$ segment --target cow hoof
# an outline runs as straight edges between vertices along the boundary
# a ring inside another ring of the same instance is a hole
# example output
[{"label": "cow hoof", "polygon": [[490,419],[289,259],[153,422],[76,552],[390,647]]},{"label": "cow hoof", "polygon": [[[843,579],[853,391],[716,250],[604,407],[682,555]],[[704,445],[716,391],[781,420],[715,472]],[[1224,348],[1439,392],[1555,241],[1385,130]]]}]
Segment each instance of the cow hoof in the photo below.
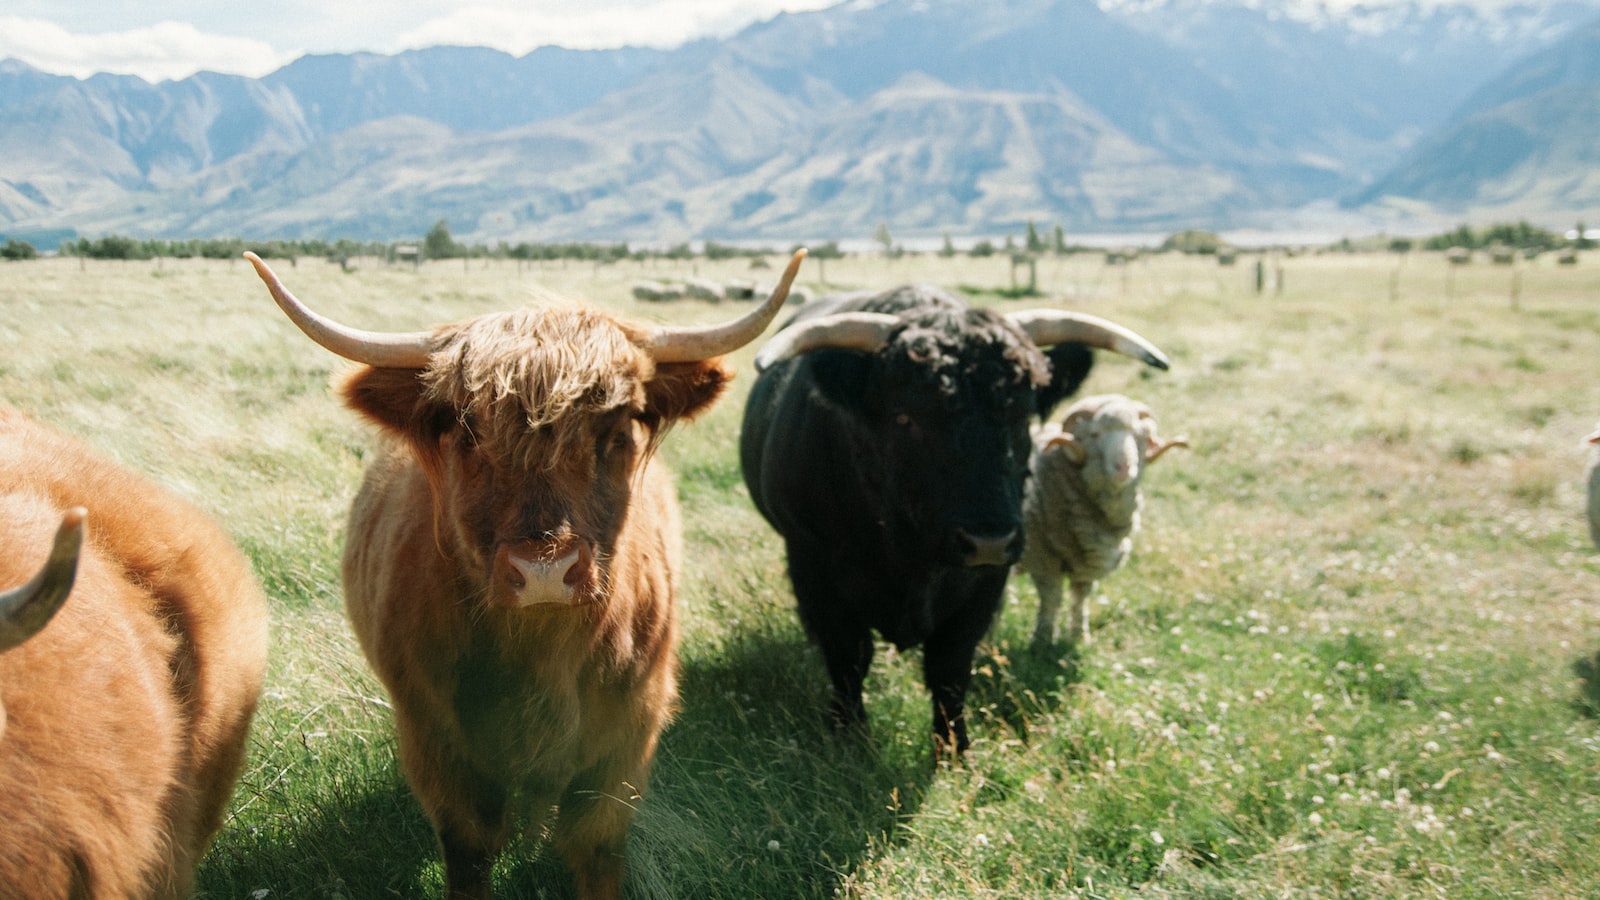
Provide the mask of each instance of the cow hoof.
[{"label": "cow hoof", "polygon": [[964,764],[965,755],[970,745],[969,741],[963,736],[954,739],[950,736],[944,735],[935,735],[933,739],[933,762],[935,767],[940,769],[956,767]]}]

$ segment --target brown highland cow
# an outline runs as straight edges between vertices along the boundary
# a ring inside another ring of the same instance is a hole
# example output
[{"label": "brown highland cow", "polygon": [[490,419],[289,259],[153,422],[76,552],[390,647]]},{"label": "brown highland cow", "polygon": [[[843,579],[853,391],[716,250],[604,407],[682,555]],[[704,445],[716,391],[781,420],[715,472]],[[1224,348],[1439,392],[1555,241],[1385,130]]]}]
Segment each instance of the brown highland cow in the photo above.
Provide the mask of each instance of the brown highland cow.
[{"label": "brown highland cow", "polygon": [[436,829],[451,898],[489,898],[492,867],[521,815],[534,830],[555,807],[552,835],[584,898],[620,897],[626,834],[676,697],[674,596],[682,535],[672,479],[653,452],[668,426],[707,409],[732,376],[719,357],[758,337],[783,304],[803,254],[797,254],[768,302],[735,322],[693,330],[646,327],[587,306],[490,314],[410,335],[358,332],[310,313],[253,254],[250,258],[284,312],[315,342],[362,365],[340,380],[339,391],[348,405],[381,428],[385,437],[351,510],[343,571],[347,612],[367,658],[389,690],[396,714],[401,767]]}]

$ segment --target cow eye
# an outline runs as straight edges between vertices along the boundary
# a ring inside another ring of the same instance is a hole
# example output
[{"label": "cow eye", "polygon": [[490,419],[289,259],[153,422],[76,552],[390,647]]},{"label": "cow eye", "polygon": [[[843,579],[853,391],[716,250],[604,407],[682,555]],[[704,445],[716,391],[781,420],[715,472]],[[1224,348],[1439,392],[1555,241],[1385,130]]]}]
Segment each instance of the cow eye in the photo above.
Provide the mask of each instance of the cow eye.
[{"label": "cow eye", "polygon": [[634,447],[634,437],[632,423],[629,421],[618,427],[611,430],[602,441],[600,448],[602,458],[612,458],[631,452]]},{"label": "cow eye", "polygon": [[465,452],[476,448],[479,440],[477,429],[477,418],[470,413],[463,413],[459,415],[456,421],[456,431],[459,435],[458,447]]}]

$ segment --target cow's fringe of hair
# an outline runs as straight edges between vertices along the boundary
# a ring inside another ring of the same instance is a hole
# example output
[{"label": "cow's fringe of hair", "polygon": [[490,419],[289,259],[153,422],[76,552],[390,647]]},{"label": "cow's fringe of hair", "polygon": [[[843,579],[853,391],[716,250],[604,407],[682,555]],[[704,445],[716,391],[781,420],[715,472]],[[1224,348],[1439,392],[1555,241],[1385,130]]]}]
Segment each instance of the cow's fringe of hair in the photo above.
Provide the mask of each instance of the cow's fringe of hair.
[{"label": "cow's fringe of hair", "polygon": [[[653,360],[637,345],[633,328],[602,311],[581,307],[513,311],[481,316],[442,334],[440,356],[424,376],[428,392],[435,399],[460,411],[465,426],[483,445],[512,457],[506,461],[529,469],[549,468],[583,450],[574,443],[592,439],[583,429],[552,427],[574,415],[582,419],[637,402],[636,392],[653,374]],[[541,435],[541,441],[527,441],[530,431]]]}]

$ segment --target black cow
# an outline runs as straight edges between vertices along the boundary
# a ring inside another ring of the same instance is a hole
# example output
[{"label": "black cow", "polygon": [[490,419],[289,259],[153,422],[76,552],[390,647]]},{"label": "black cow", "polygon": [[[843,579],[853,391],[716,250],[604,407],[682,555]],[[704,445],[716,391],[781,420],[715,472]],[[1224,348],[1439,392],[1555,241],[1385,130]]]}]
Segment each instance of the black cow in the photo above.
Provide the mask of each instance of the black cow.
[{"label": "black cow", "polygon": [[761,350],[743,422],[740,463],[755,505],[784,539],[801,621],[822,652],[834,689],[832,714],[840,726],[865,726],[862,686],[873,655],[873,629],[901,649],[922,645],[924,680],[932,694],[935,749],[963,752],[969,744],[962,712],[975,649],[999,606],[1008,571],[1022,551],[1021,503],[1030,449],[1029,422],[1044,391],[1053,401],[1075,390],[1093,360],[1086,349],[1063,354],[1064,371],[1055,377],[1041,347],[1071,342],[1114,350],[1165,369],[1164,355],[1140,336],[1100,319],[1056,310],[1027,310],[1004,315],[970,306],[961,296],[928,286],[907,286],[876,294],[841,295],[809,303]]}]

